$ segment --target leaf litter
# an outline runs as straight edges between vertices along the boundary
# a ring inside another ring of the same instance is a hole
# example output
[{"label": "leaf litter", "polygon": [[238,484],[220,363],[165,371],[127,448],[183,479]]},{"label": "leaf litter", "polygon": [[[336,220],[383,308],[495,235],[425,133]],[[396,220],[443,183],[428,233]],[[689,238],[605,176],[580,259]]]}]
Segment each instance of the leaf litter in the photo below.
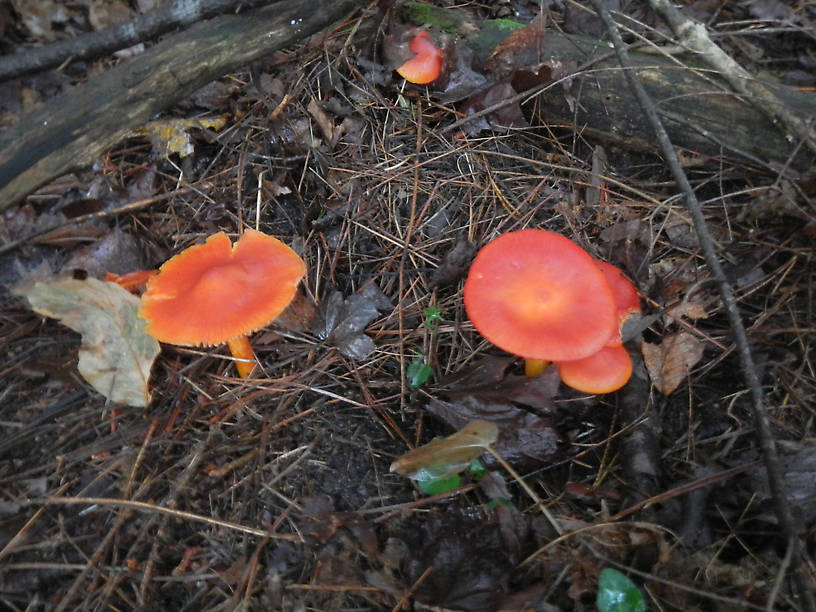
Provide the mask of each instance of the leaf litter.
[{"label": "leaf litter", "polygon": [[54,318],[82,335],[78,366],[80,374],[100,393],[112,402],[139,407],[148,406],[151,396],[148,382],[153,363],[160,351],[159,343],[145,332],[145,321],[137,317],[140,300],[118,285],[93,279],[82,280],[67,280],[41,281],[15,288],[14,292],[26,298],[36,313]]}]

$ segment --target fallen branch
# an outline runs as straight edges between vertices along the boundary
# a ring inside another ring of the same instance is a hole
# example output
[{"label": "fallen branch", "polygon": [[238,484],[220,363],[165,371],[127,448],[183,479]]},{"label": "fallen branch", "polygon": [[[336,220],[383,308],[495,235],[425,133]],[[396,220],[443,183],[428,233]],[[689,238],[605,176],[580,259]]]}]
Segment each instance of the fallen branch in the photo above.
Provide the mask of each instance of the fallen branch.
[{"label": "fallen branch", "polygon": [[726,80],[735,91],[747,96],[749,101],[769,117],[792,141],[803,140],[809,150],[816,153],[816,130],[813,125],[813,120],[805,121],[791,112],[783,102],[762,82],[751,75],[711,40],[705,26],[687,17],[667,0],[649,0],[650,5],[669,25],[682,46],[698,54],[709,64],[716,69],[721,77]]},{"label": "fallen branch", "polygon": [[812,612],[816,609],[811,589],[804,574],[797,570],[801,562],[801,547],[800,534],[790,508],[778,458],[775,441],[771,432],[760,382],[745,328],[742,321],[733,289],[727,279],[720,264],[709,229],[698,200],[680,164],[678,156],[654,105],[632,66],[626,46],[615,23],[612,19],[604,0],[590,0],[612,38],[621,66],[642,110],[656,135],[662,152],[676,183],[683,192],[685,204],[693,221],[694,228],[707,264],[717,284],[724,308],[734,335],[745,382],[749,390],[754,421],[778,521],[783,535],[792,547],[790,569],[801,600],[802,609]]},{"label": "fallen branch", "polygon": [[58,66],[69,60],[91,59],[147,41],[173,29],[186,27],[201,20],[240,9],[246,10],[260,5],[269,4],[271,0],[177,0],[173,3],[150,11],[128,22],[76,37],[72,39],[37,47],[24,46],[12,55],[0,57],[0,82]]},{"label": "fallen branch", "polygon": [[362,0],[296,0],[238,15],[226,15],[196,24],[188,30],[159,43],[145,53],[106,72],[83,85],[44,104],[41,108],[27,116],[0,137],[0,210],[10,206],[53,178],[88,165],[114,146],[131,130],[145,123],[156,114],[188,96],[207,83],[223,75],[247,65],[265,55],[293,44],[329,26],[362,4]]}]

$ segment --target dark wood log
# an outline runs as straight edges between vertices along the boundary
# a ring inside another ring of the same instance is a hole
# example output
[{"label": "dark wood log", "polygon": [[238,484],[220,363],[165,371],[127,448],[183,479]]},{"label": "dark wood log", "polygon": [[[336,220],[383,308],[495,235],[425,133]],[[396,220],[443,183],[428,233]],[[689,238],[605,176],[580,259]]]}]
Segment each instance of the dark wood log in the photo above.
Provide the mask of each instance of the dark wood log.
[{"label": "dark wood log", "polygon": [[154,46],[145,53],[106,72],[83,85],[48,102],[0,136],[0,210],[12,205],[50,180],[91,163],[114,146],[131,130],[150,120],[156,113],[173,105],[212,80],[247,65],[265,55],[293,44],[329,26],[363,4],[362,0],[288,0],[257,11],[219,17],[201,23]]},{"label": "dark wood log", "polygon": [[40,46],[22,46],[13,54],[0,57],[0,81],[5,81],[27,74],[58,66],[67,61],[96,58],[108,53],[151,40],[155,37],[176,28],[183,28],[204,19],[231,12],[239,8],[244,10],[271,3],[270,0],[177,0],[173,3],[162,6],[137,17],[130,22],[115,25],[70,39]]},{"label": "dark wood log", "polygon": [[[752,165],[789,166],[801,171],[809,169],[815,162],[813,154],[787,135],[744,97],[734,93],[713,72],[702,67],[693,68],[690,60],[685,57],[674,60],[661,55],[631,52],[630,56],[645,87],[661,113],[665,126],[674,145],[710,157],[723,157]],[[588,136],[626,148],[656,153],[657,147],[653,134],[628,86],[615,56],[608,56],[611,48],[604,43],[549,31],[544,40],[541,58],[545,61],[571,62],[580,66],[596,57],[607,56],[573,78],[568,90],[575,100],[572,107],[562,87],[555,87],[537,97],[539,119],[549,124],[560,124]],[[775,84],[772,89],[780,101],[804,120],[816,119],[816,95]]]}]

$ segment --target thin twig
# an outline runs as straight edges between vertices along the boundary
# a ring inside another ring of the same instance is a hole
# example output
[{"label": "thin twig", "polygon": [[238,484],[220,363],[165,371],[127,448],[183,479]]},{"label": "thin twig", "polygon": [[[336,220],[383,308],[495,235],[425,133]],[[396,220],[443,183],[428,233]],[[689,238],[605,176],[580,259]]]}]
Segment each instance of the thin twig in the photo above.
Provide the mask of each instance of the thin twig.
[{"label": "thin twig", "polygon": [[263,529],[259,529],[235,523],[184,511],[164,507],[149,503],[136,501],[112,498],[76,497],[65,497],[54,496],[46,498],[45,503],[49,505],[91,505],[121,507],[143,512],[165,514],[178,519],[185,519],[262,537],[268,537],[272,539],[298,542],[302,540],[295,535],[273,533]]},{"label": "thin twig", "polygon": [[797,571],[801,558],[801,546],[798,528],[790,509],[774,439],[771,432],[760,381],[754,362],[748,337],[740,315],[734,292],[721,267],[705,217],[656,109],[632,66],[626,47],[604,1],[600,0],[590,0],[610,35],[629,84],[657,137],[661,150],[677,184],[683,192],[685,204],[693,221],[694,228],[707,264],[716,282],[734,337],[745,381],[749,389],[753,416],[779,524],[786,540],[794,547],[790,568],[797,586],[804,610],[812,612],[816,609],[812,592],[803,573]]}]

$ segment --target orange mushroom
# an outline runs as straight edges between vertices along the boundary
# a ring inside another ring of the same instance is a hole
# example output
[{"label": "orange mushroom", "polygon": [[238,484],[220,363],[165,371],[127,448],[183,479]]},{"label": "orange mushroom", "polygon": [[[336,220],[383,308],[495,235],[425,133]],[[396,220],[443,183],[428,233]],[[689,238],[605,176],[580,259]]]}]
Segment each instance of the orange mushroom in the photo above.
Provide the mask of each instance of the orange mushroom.
[{"label": "orange mushroom", "polygon": [[188,248],[164,263],[156,276],[149,278],[138,315],[147,321],[147,333],[159,341],[186,346],[210,346],[226,342],[236,362],[239,375],[245,379],[254,368],[255,360],[247,335],[269,324],[286,308],[295,295],[298,284],[305,274],[305,263],[292,249],[273,237],[248,228],[233,246],[223,231],[208,237],[205,243]]},{"label": "orange mushroom", "polygon": [[119,285],[128,291],[135,292],[141,288],[150,278],[158,273],[158,270],[139,270],[121,275],[109,272],[106,273],[105,281],[109,282],[113,282]]},{"label": "orange mushroom", "polygon": [[626,349],[619,344],[605,346],[597,352],[580,360],[564,361],[558,363],[558,371],[562,382],[575,389],[583,392],[597,394],[610,393],[619,389],[629,380],[632,372],[632,366],[631,359]]},{"label": "orange mushroom", "polygon": [[596,262],[586,251],[564,236],[547,230],[527,229],[501,235],[483,247],[477,255],[470,269],[464,288],[464,302],[467,313],[475,328],[488,340],[499,348],[528,360],[561,361],[582,359],[600,351],[611,339],[617,328],[617,317],[614,296]]},{"label": "orange mushroom", "polygon": [[626,320],[632,315],[641,313],[638,293],[633,284],[626,278],[621,270],[614,265],[598,260],[597,264],[603,273],[607,283],[612,291],[617,310],[618,322],[617,330],[610,341],[611,345],[618,346],[622,345],[621,330]]},{"label": "orange mushroom", "polygon": [[430,34],[422,29],[411,41],[409,48],[415,55],[395,70],[406,80],[415,84],[429,84],[440,76],[443,61],[442,51],[436,47]]}]

